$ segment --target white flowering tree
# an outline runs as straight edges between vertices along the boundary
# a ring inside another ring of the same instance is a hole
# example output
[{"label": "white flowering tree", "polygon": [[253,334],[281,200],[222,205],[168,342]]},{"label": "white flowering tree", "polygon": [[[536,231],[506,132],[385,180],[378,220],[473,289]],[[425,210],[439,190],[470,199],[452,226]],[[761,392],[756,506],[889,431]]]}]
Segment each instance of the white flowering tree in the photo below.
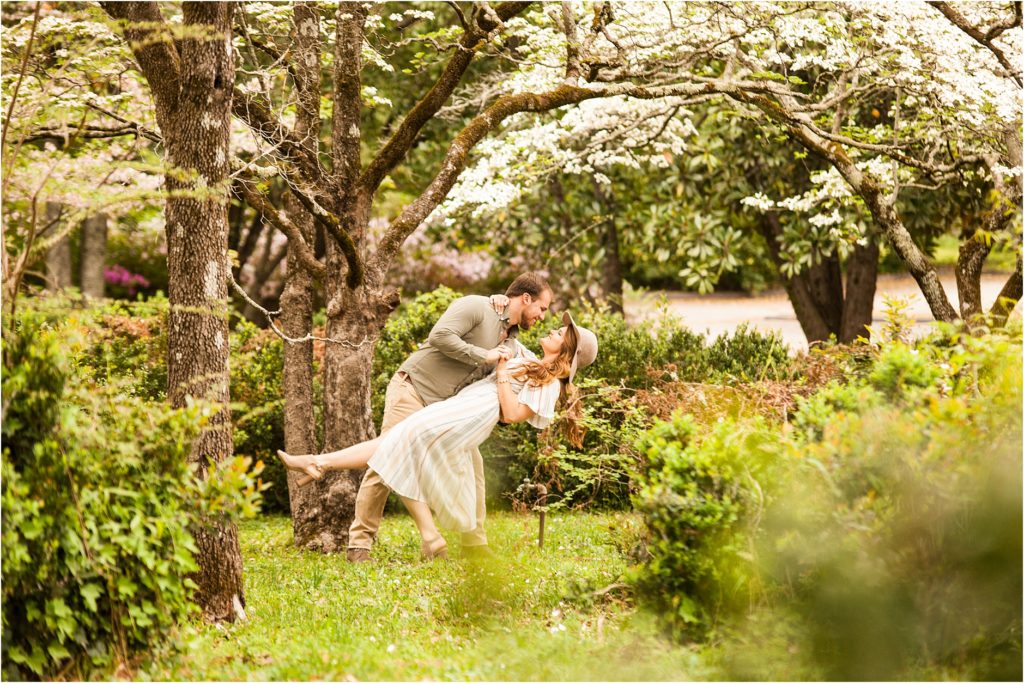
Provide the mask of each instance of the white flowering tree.
[{"label": "white flowering tree", "polygon": [[[675,4],[632,4],[611,10],[615,16],[594,46],[604,48],[607,59],[629,74],[648,74],[673,87],[700,82],[714,99],[762,125],[769,124],[830,166],[813,177],[814,189],[792,197],[754,193],[746,202],[755,211],[801,215],[778,240],[784,275],[792,276],[815,264],[817,255],[838,250],[849,263],[877,259],[871,252],[872,230],[883,236],[917,281],[937,320],[972,317],[980,312],[980,266],[994,239],[1013,237],[1007,227],[1017,220],[1019,157],[1021,29],[1019,7],[1010,3],[971,4],[960,13],[946,4],[907,3],[883,7],[839,3]],[[596,144],[614,136],[595,136],[568,114],[552,125],[520,119],[509,123],[499,139],[479,149],[481,158],[454,189],[439,218],[499,210],[518,197],[531,180],[552,172],[589,174],[601,180],[609,163],[631,166],[647,161],[623,134],[623,144],[594,153]],[[952,308],[931,263],[910,235],[902,211],[923,190],[945,191],[951,186],[992,194],[985,213],[959,226],[964,242],[957,278],[962,311]],[[618,109],[604,111],[604,125],[612,132],[632,129],[631,103],[604,100],[591,105]],[[521,77],[495,86],[516,89],[523,81],[559,78],[559,67],[550,59],[529,64]],[[522,26],[525,43],[555,45],[564,40],[554,20],[550,26]],[[1012,303],[1020,296],[1019,268],[1003,290]],[[869,225],[851,217],[862,208],[873,218]],[[667,130],[666,144],[686,145]],[[687,102],[682,114],[692,120],[694,104]],[[994,310],[1005,314],[1005,301]],[[496,174],[504,180],[493,188]]]},{"label": "white flowering tree", "polygon": [[12,3],[4,7],[5,31],[3,46],[3,269],[4,299],[10,312],[15,308],[23,281],[47,276],[38,267],[55,246],[67,243],[70,232],[82,228],[82,289],[85,294],[102,295],[103,257],[107,215],[116,230],[125,230],[136,221],[122,221],[122,217],[142,215],[148,205],[162,201],[163,170],[152,150],[153,142],[159,139],[151,108],[144,103],[145,89],[133,70],[125,68],[128,53],[119,37],[97,12],[73,7],[56,8]]},{"label": "white flowering tree", "polygon": [[[806,223],[795,211],[751,211],[742,200],[769,187],[787,196],[811,190],[810,178],[823,170],[825,163],[800,151],[770,126],[758,125],[726,106],[704,106],[693,120],[698,132],[688,137],[685,155],[666,154],[667,168],[634,168],[623,163],[605,171],[610,182],[596,182],[591,175],[552,173],[546,184],[536,184],[503,209],[487,210],[470,204],[433,222],[428,231],[452,240],[494,244],[505,258],[538,264],[549,271],[567,295],[600,297],[614,306],[621,296],[623,277],[672,278],[705,293],[726,278],[745,287],[757,287],[777,270],[808,340],[827,340],[831,334],[846,342],[867,332],[878,264],[877,241],[871,241],[860,250],[868,257],[846,260],[845,292],[840,254],[833,239],[808,240]],[[917,235],[926,221],[941,219],[939,202],[930,202],[914,215],[911,228]],[[859,207],[844,207],[845,220],[870,224],[870,216]],[[801,250],[808,262],[793,269],[790,259]],[[782,252],[781,244],[793,245]]]}]

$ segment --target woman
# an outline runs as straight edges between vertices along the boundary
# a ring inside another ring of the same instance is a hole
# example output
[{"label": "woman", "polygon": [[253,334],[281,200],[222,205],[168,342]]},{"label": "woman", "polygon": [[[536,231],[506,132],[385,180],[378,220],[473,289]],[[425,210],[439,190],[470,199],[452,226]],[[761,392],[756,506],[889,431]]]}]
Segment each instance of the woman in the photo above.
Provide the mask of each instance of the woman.
[{"label": "woman", "polygon": [[277,451],[287,468],[306,473],[299,485],[321,478],[325,470],[371,468],[400,496],[420,530],[425,557],[445,557],[446,543],[434,525],[431,508],[444,526],[464,532],[476,527],[476,488],[468,449],[484,442],[499,421],[510,423],[526,421],[540,430],[551,424],[559,398],[564,401],[567,435],[576,444],[582,437],[579,421],[580,407],[572,381],[577,370],[592,363],[597,354],[597,338],[591,331],[577,326],[568,313],[563,314],[564,327],[556,329],[539,341],[544,354],[540,359],[520,358],[499,361],[494,374],[470,385],[451,398],[427,406],[396,425],[384,436],[326,454],[294,456]]}]

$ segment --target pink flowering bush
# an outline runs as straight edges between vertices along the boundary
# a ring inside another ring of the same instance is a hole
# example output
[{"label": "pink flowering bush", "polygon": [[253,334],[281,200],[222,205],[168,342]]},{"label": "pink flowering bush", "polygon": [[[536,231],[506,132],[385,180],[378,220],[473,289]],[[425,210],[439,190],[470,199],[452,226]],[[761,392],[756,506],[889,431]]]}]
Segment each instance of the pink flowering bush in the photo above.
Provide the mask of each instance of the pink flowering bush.
[{"label": "pink flowering bush", "polygon": [[107,284],[112,287],[111,295],[116,297],[120,293],[119,290],[123,290],[129,297],[134,297],[138,289],[147,289],[151,286],[148,279],[141,275],[130,271],[121,265],[115,265],[104,269],[104,278]]}]

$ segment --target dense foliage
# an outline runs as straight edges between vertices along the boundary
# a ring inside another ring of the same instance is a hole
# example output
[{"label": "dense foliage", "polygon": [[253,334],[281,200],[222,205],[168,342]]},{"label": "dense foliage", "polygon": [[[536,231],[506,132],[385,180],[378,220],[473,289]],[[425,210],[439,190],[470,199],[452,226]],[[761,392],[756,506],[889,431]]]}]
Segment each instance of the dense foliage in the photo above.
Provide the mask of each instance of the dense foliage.
[{"label": "dense foliage", "polygon": [[[486,448],[491,459],[489,468],[502,492],[516,488],[515,499],[529,501],[529,495],[520,495],[516,482],[543,483],[552,494],[548,504],[559,506],[628,509],[636,472],[644,468],[645,456],[633,443],[657,413],[650,392],[671,383],[720,386],[748,380],[787,380],[799,374],[779,337],[741,327],[732,334],[722,334],[710,343],[701,335],[687,329],[679,319],[665,313],[658,319],[629,324],[623,317],[604,308],[583,305],[572,313],[579,324],[593,330],[600,340],[597,361],[582,373],[578,381],[584,406],[582,422],[587,432],[581,448],[573,447],[559,429],[552,429],[538,436],[527,424],[500,428]],[[537,349],[537,340],[561,320],[551,319],[520,337],[526,345]]]},{"label": "dense foliage", "polygon": [[1021,368],[1019,328],[1010,336],[970,337],[951,329],[926,342],[887,344],[865,368],[845,382],[832,382],[808,398],[799,398],[791,423],[774,425],[757,418],[719,423],[702,432],[684,415],[655,425],[637,444],[651,462],[635,500],[647,521],[651,561],[636,571],[637,586],[663,612],[672,628],[693,638],[715,628],[746,643],[749,657],[735,660],[735,677],[764,676],[765,668],[789,658],[810,678],[899,678],[911,671],[939,672],[971,660],[971,677],[1020,678],[1021,592]]},{"label": "dense foliage", "polygon": [[678,413],[669,422],[660,421],[640,438],[638,447],[648,459],[648,468],[640,480],[642,486],[635,499],[637,510],[643,513],[649,532],[650,561],[639,571],[638,585],[668,617],[669,624],[697,632],[714,626],[721,617],[742,613],[749,604],[753,583],[750,520],[759,516],[765,503],[764,492],[758,482],[781,456],[777,435],[758,417],[747,422],[721,421],[699,439],[693,419]]},{"label": "dense foliage", "polygon": [[[634,326],[601,309],[582,307],[575,317],[601,336],[601,360],[580,376],[587,433],[582,449],[573,448],[557,428],[539,434],[525,425],[500,427],[486,447],[489,505],[538,503],[523,479],[548,486],[548,508],[636,508],[645,522],[646,534],[622,531],[614,542],[637,565],[626,573],[643,604],[654,606],[676,636],[702,639],[733,655],[720,666],[733,677],[894,677],[970,670],[974,676],[1016,677],[1020,648],[1020,332],[973,338],[950,328],[929,340],[907,344],[895,318],[885,327],[881,347],[829,348],[793,360],[775,338],[742,329],[708,343],[668,317]],[[55,675],[123,661],[136,651],[156,647],[189,610],[187,573],[193,570],[190,528],[206,514],[251,512],[255,471],[233,460],[212,483],[197,483],[185,463],[189,440],[205,419],[203,405],[170,412],[162,402],[165,299],[92,305],[46,296],[20,313],[18,333],[4,336],[4,658],[8,675]],[[282,444],[281,340],[240,320],[231,338],[235,452],[260,461]],[[382,386],[457,294],[444,288],[413,298],[392,317],[376,354],[375,381]],[[288,509],[283,475],[271,490],[270,507]],[[529,347],[557,321],[550,319],[521,337]]]},{"label": "dense foliage", "polygon": [[192,613],[190,573],[197,569],[191,529],[196,525],[255,514],[259,501],[258,469],[241,457],[222,462],[208,479],[200,481],[188,463],[189,444],[209,418],[211,408],[197,403],[179,411],[135,393],[138,387],[119,379],[101,383],[77,369],[90,362],[88,328],[73,314],[69,321],[60,321],[47,311],[23,313],[3,337],[3,657],[5,678],[84,677],[92,668],[123,664],[138,653],[157,648],[176,624]]}]

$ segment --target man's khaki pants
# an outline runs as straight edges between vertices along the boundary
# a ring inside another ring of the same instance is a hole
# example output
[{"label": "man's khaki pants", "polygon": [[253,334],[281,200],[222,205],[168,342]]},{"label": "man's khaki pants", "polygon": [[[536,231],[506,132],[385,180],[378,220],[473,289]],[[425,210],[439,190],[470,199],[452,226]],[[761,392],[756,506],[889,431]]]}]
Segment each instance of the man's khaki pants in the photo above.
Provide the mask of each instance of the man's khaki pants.
[{"label": "man's khaki pants", "polygon": [[[355,517],[350,527],[348,548],[370,550],[378,532],[384,509],[390,490],[377,473],[371,469],[367,469],[357,494],[355,505]],[[404,373],[396,373],[390,381],[386,391],[384,414],[380,434],[384,435],[395,425],[424,407],[422,400]],[[483,463],[479,450],[474,448],[472,453],[477,495],[477,526],[473,531],[461,534],[463,546],[479,546],[488,544],[483,526],[486,512],[485,503],[485,483]]]}]

